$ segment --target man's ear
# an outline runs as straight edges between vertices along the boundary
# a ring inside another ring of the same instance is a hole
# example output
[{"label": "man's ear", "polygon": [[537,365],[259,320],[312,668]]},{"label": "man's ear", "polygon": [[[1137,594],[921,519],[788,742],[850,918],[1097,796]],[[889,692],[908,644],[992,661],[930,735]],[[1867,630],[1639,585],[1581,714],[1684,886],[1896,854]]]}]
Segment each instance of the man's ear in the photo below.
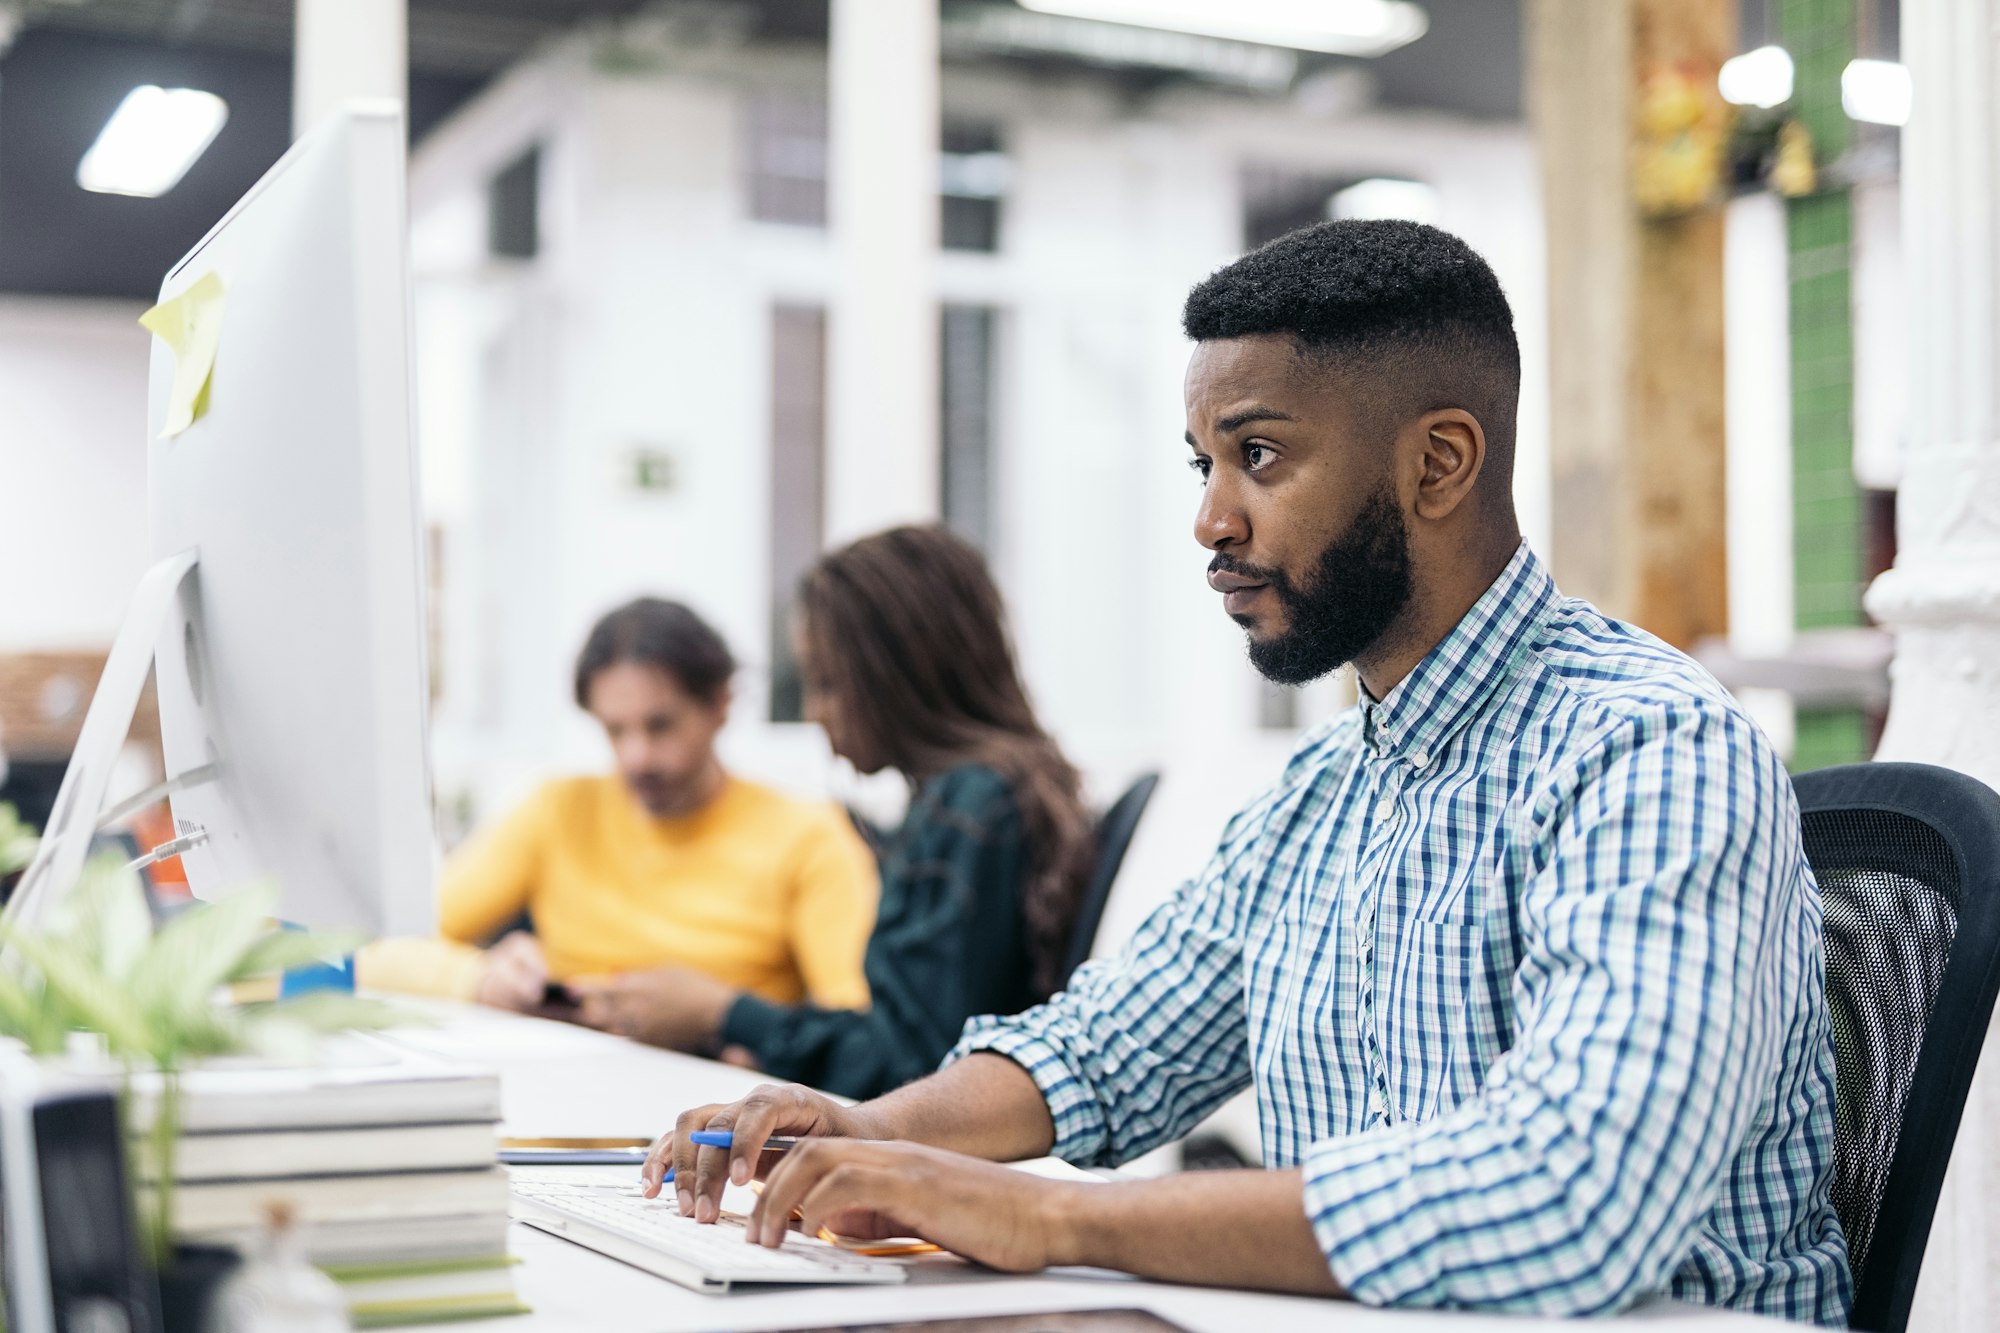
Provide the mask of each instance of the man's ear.
[{"label": "man's ear", "polygon": [[1456,511],[1475,487],[1486,459],[1486,441],[1480,424],[1472,414],[1460,408],[1444,408],[1427,414],[1413,424],[1422,434],[1420,446],[1421,471],[1413,507],[1418,517],[1434,521],[1443,520]]}]

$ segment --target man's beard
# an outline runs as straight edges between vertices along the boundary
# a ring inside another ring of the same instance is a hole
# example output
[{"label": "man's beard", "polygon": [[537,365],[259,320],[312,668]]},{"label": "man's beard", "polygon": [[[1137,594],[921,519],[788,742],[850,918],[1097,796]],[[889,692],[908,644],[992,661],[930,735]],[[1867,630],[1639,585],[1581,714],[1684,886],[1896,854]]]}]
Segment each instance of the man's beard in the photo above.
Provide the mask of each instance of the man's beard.
[{"label": "man's beard", "polygon": [[[1413,595],[1407,525],[1386,481],[1369,497],[1346,531],[1332,541],[1322,553],[1304,587],[1294,582],[1284,570],[1254,566],[1218,552],[1208,567],[1266,582],[1285,608],[1284,632],[1266,639],[1248,637],[1248,656],[1253,666],[1270,681],[1282,685],[1300,685],[1330,673],[1374,646],[1395,622]],[[1247,628],[1254,622],[1248,617],[1234,617]]]},{"label": "man's beard", "polygon": [[649,815],[662,817],[674,810],[680,803],[687,785],[661,773],[649,772],[640,774],[628,774],[625,778],[628,789],[634,798]]}]

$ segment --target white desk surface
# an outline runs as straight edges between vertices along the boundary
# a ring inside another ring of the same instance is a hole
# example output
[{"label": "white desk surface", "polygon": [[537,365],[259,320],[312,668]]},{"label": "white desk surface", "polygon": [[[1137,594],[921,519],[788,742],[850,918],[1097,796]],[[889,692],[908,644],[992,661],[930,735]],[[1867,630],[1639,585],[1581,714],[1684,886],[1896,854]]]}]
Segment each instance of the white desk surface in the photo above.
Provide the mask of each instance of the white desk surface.
[{"label": "white desk surface", "polygon": [[[518,1223],[511,1231],[519,1292],[535,1312],[529,1316],[456,1325],[470,1333],[552,1333],[556,1330],[657,1330],[661,1333],[743,1333],[898,1320],[1132,1306],[1146,1308],[1197,1333],[1285,1333],[1327,1330],[1469,1333],[1481,1329],[1515,1332],[1563,1326],[1561,1322],[1426,1311],[1384,1311],[1346,1302],[1172,1286],[1091,1270],[1062,1270],[1024,1278],[992,1274],[940,1259],[897,1287],[795,1288],[714,1296],[698,1293]],[[762,1079],[745,1071],[561,1024],[439,1004],[440,1027],[394,1033],[399,1043],[497,1070],[502,1079],[505,1134],[521,1137],[635,1137],[655,1135],[691,1104],[734,1099]],[[1757,1333],[1782,1327],[1777,1322],[1659,1301],[1617,1320],[1656,1333]],[[626,1168],[577,1168],[616,1174]]]}]

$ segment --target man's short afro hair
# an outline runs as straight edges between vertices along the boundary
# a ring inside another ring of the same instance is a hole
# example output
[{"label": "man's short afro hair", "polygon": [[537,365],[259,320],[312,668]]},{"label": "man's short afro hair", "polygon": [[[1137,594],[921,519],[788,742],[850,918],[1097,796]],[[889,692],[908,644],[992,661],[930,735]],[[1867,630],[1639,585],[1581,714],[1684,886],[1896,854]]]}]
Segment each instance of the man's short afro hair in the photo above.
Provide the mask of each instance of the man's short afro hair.
[{"label": "man's short afro hair", "polygon": [[1198,342],[1271,334],[1290,334],[1307,353],[1411,353],[1470,357],[1518,380],[1519,354],[1509,304],[1491,267],[1461,239],[1431,226],[1398,220],[1343,220],[1317,224],[1284,235],[1213,273],[1190,292],[1182,315],[1185,335]]}]

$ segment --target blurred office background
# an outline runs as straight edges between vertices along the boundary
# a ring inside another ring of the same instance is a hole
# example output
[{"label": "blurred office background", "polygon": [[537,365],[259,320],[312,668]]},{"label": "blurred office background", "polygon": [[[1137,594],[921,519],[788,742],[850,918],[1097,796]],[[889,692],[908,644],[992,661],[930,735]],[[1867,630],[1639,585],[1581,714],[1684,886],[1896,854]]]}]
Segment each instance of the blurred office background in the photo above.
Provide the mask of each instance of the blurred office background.
[{"label": "blurred office background", "polygon": [[[134,322],[167,269],[278,156],[326,90],[358,83],[405,96],[438,808],[447,845],[551,773],[603,767],[602,738],[567,701],[572,654],[595,615],[640,591],[684,598],[719,625],[745,662],[726,754],[742,773],[884,809],[897,793],[838,769],[800,709],[783,623],[793,580],[821,549],[892,522],[939,518],[981,546],[1000,577],[1035,700],[1102,802],[1147,768],[1165,773],[1105,922],[1112,943],[1199,862],[1228,812],[1273,776],[1298,736],[1353,697],[1342,679],[1284,692],[1261,683],[1203,579],[1181,423],[1179,305],[1188,285],[1252,245],[1324,217],[1411,216],[1460,233],[1489,258],[1513,299],[1526,367],[1515,487],[1526,532],[1566,586],[1698,653],[1749,705],[1797,769],[1867,757],[1885,743],[1892,637],[1869,610],[1904,631],[1899,703],[1885,751],[1994,772],[1994,630],[1963,625],[1965,607],[2000,604],[2000,475],[1992,452],[1993,290],[1993,0],[1936,0],[1906,15],[1895,0],[945,0],[0,0],[0,740],[13,765],[5,795],[30,810],[53,787],[147,549],[143,444],[147,339]],[[125,97],[142,85],[213,93],[227,118],[178,183],[150,198],[83,188],[78,167]],[[1973,591],[1935,592],[1929,571],[1967,567]],[[1934,78],[1901,48],[1912,31],[1928,41]],[[1936,202],[1905,213],[1904,184],[1921,179]],[[1928,108],[1935,148],[1912,154]],[[1905,216],[1937,221],[1905,246]]]},{"label": "blurred office background", "polygon": [[[1490,0],[1312,6],[1319,30],[1263,31],[1214,7],[1100,1],[921,5],[853,0],[305,0],[168,0],[0,0],[0,569],[0,723],[19,787],[52,784],[146,549],[142,434],[146,337],[133,322],[167,268],[286,147],[315,78],[407,65],[419,432],[427,510],[438,805],[447,844],[550,774],[604,762],[596,729],[565,701],[571,655],[595,615],[642,590],[684,598],[720,626],[745,662],[727,753],[745,774],[888,808],[898,793],[838,770],[800,708],[783,622],[793,580],[820,549],[890,522],[938,517],[985,549],[1001,580],[1036,701],[1102,800],[1148,767],[1167,774],[1110,913],[1115,937],[1197,861],[1226,813],[1272,775],[1298,734],[1352,697],[1344,680],[1283,692],[1261,682],[1203,582],[1181,435],[1179,302],[1190,283],[1251,245],[1326,216],[1410,216],[1460,232],[1493,262],[1515,306],[1526,366],[1516,487],[1526,532],[1570,586],[1709,656],[1799,766],[1863,757],[1881,730],[1888,646],[1860,611],[1861,588],[1891,561],[1903,394],[1897,132],[1841,110],[1838,80],[1793,91],[1787,47],[1895,61],[1894,3],[1706,3],[1674,21],[1736,67],[1737,133],[1694,204],[1693,295],[1635,319],[1727,320],[1727,358],[1604,335],[1620,279],[1571,261],[1550,272],[1546,200],[1594,187],[1589,127],[1646,60],[1548,9]],[[78,165],[129,90],[147,84],[214,93],[227,120],[176,185],[151,199],[82,188]],[[1832,92],[1840,177],[1810,187],[1811,220],[1774,184],[1775,125],[1808,121]],[[1672,385],[1656,440],[1591,395],[1646,360]],[[1616,573],[1656,527],[1633,511],[1668,507],[1665,596]],[[1571,301],[1559,391],[1571,407],[1552,434],[1550,292]],[[1603,459],[1654,445],[1693,460],[1673,484]],[[1695,119],[1729,109],[1712,75],[1689,95]],[[1619,237],[1569,236],[1590,263],[1618,253]],[[1531,124],[1536,80],[1546,83],[1542,149]]]}]

